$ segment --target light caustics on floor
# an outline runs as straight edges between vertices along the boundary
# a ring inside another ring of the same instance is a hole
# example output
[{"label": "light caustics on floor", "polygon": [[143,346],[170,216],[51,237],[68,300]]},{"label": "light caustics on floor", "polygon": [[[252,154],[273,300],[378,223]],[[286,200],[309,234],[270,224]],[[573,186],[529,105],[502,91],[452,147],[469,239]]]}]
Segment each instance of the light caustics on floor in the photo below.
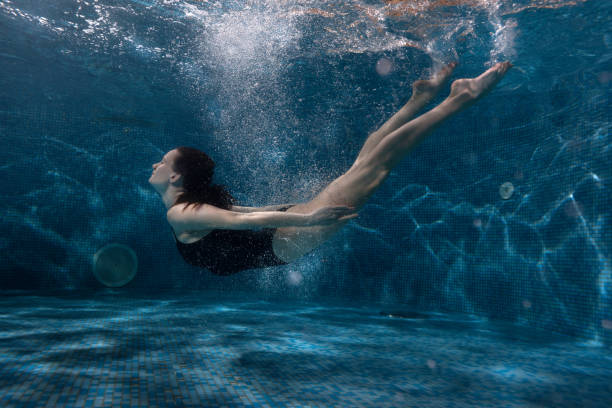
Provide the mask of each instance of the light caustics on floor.
[{"label": "light caustics on floor", "polygon": [[154,296],[130,295],[126,291],[111,290],[104,292],[47,296],[7,293],[1,297],[0,334],[0,403],[3,407],[40,406],[149,406],[231,406],[357,406],[372,407],[439,406],[494,406],[502,402],[507,406],[604,407],[612,398],[612,355],[607,347],[591,347],[563,337],[465,315],[447,315],[403,310],[399,307],[383,307],[334,304],[290,303],[243,298],[221,298],[198,293]]}]

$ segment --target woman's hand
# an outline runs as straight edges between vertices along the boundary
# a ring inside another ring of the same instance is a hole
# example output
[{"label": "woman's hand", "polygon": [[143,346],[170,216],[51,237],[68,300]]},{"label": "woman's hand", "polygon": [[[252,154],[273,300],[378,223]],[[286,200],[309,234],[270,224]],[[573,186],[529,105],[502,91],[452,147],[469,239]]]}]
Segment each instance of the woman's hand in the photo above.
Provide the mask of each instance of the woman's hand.
[{"label": "woman's hand", "polygon": [[341,206],[326,206],[318,209],[309,214],[309,225],[330,225],[340,221],[348,220],[359,216],[353,207]]}]

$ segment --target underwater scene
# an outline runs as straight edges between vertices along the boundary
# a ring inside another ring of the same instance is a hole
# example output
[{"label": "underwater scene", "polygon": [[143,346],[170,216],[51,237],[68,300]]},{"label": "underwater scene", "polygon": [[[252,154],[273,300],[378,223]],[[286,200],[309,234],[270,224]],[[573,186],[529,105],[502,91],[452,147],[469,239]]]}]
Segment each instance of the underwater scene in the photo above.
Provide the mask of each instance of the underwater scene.
[{"label": "underwater scene", "polygon": [[[59,0],[0,0],[0,163],[2,226],[0,245],[0,407],[108,406],[438,407],[457,406],[610,407],[612,403],[612,139],[610,135],[612,80],[612,2],[599,0]],[[189,179],[186,171],[197,168],[203,176]]]}]

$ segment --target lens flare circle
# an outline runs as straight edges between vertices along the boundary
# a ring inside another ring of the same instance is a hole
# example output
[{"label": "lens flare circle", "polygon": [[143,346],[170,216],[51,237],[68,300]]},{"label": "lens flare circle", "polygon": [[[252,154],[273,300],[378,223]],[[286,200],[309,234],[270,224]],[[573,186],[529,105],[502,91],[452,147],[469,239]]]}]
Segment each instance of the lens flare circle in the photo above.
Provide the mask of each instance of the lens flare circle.
[{"label": "lens flare circle", "polygon": [[131,281],[135,276],[137,271],[138,261],[136,254],[132,249],[124,245],[116,243],[112,243],[103,247],[96,252],[93,257],[93,274],[99,282],[108,287],[120,287],[125,285]]}]

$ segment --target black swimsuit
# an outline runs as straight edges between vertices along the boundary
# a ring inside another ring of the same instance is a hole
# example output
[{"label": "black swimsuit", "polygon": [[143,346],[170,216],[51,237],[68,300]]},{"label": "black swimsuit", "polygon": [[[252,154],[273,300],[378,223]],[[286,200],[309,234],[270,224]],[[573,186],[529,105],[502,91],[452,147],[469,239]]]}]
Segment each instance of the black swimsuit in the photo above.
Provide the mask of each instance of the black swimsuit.
[{"label": "black swimsuit", "polygon": [[[215,229],[198,241],[188,244],[182,243],[175,237],[177,248],[186,262],[192,265],[209,269],[215,275],[230,275],[248,269],[260,268],[288,264],[274,254],[272,246],[272,239],[276,228],[266,228],[259,230],[225,230]],[[285,211],[291,206],[287,206],[276,211]]]}]

